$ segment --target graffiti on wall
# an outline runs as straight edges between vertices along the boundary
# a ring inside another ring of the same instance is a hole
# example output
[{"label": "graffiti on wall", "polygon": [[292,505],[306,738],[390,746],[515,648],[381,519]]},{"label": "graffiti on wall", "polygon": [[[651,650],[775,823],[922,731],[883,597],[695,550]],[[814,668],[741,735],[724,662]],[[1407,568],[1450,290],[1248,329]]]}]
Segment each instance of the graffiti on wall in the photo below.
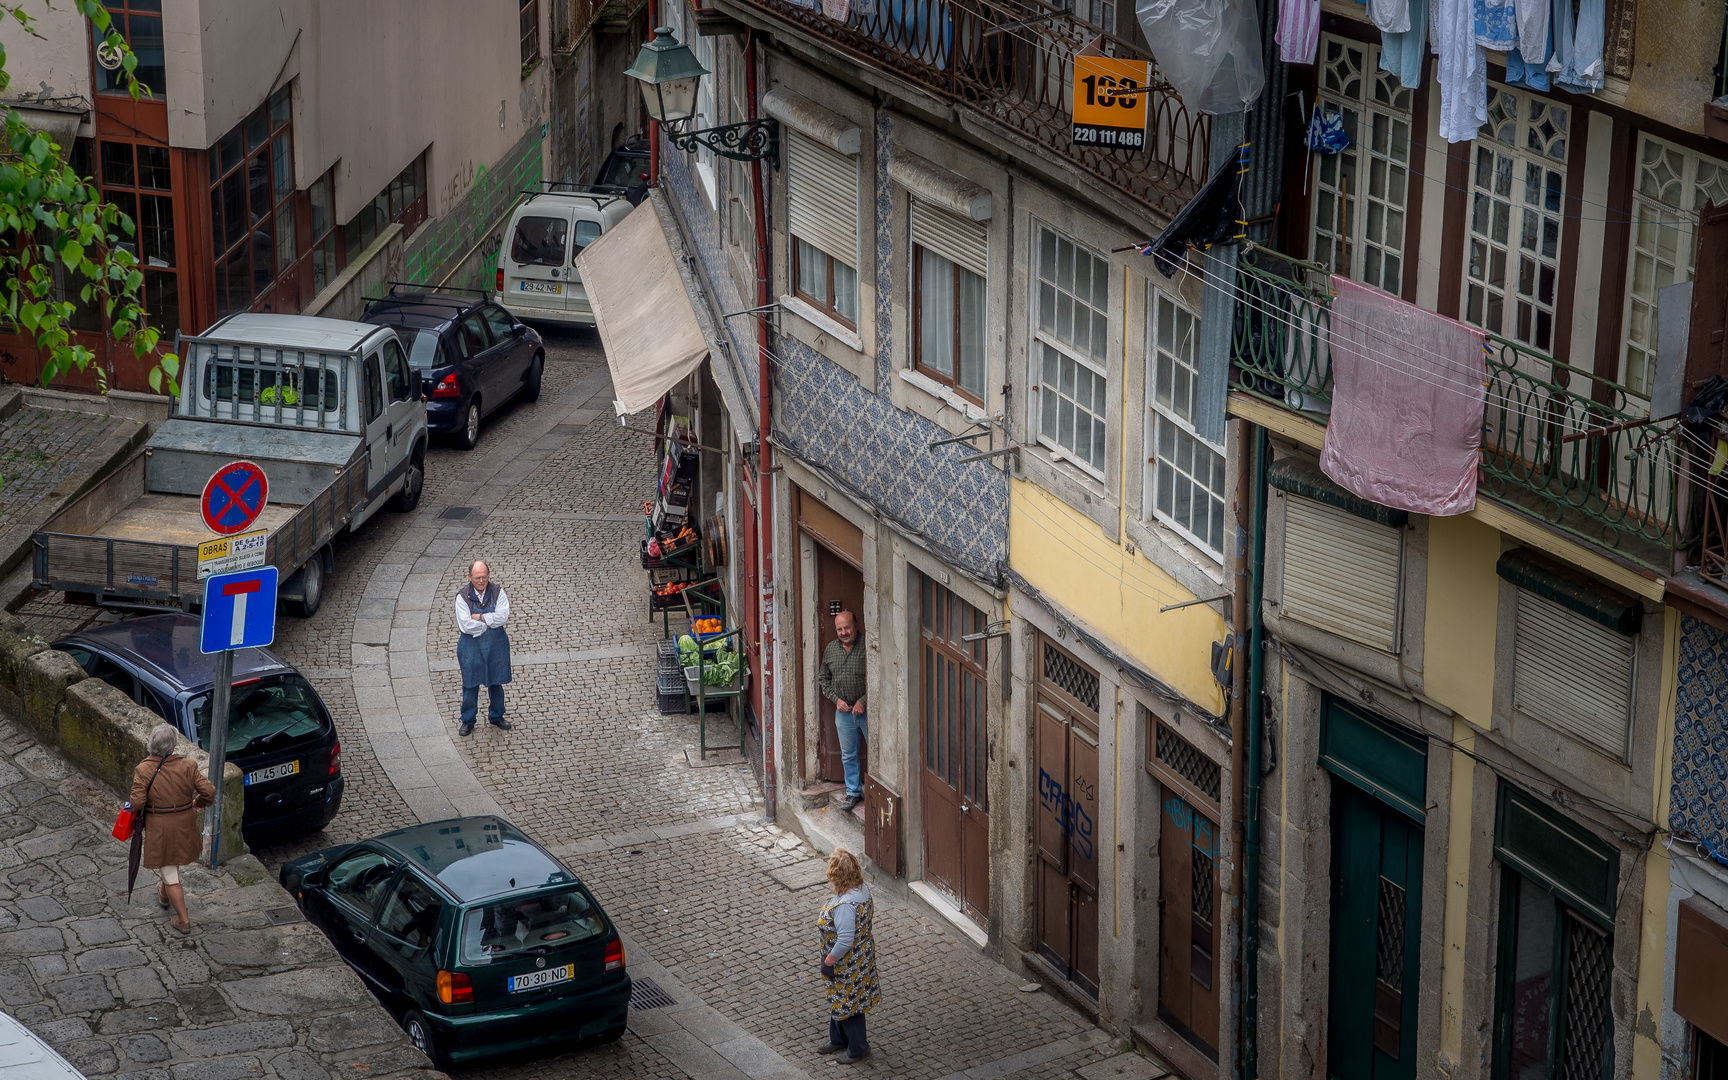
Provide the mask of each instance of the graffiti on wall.
[{"label": "graffiti on wall", "polygon": [[544,125],[534,127],[492,166],[465,161],[441,187],[441,204],[450,208],[439,218],[418,231],[403,258],[402,279],[418,284],[441,283],[459,287],[488,289],[492,283],[502,236],[503,218],[525,189],[536,188],[543,177]]}]

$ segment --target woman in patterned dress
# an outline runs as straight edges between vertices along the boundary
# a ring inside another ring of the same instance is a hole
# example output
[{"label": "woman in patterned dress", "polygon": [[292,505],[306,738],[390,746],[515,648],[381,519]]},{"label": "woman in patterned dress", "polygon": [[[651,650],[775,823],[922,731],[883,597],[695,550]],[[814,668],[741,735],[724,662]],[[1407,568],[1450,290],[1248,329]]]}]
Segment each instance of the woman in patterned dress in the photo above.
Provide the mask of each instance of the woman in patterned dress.
[{"label": "woman in patterned dress", "polygon": [[828,859],[827,876],[835,895],[822,907],[817,922],[823,945],[822,974],[827,980],[827,994],[831,1016],[827,1041],[818,1047],[818,1054],[835,1054],[846,1050],[836,1061],[842,1064],[856,1063],[869,1053],[865,1032],[865,1014],[880,1001],[873,935],[873,899],[863,880],[858,858],[844,849],[837,849]]}]

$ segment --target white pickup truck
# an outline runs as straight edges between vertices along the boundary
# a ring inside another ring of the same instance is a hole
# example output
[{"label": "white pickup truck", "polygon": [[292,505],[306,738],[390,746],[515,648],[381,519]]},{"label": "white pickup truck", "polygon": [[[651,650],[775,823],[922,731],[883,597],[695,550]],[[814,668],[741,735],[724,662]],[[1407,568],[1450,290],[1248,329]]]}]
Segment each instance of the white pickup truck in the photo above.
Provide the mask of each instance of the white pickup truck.
[{"label": "white pickup truck", "polygon": [[253,529],[266,529],[265,559],[282,573],[281,599],[292,612],[309,617],[320,605],[326,574],[335,567],[330,541],[344,527],[355,531],[390,501],[404,512],[419,504],[428,438],[421,378],[390,327],[303,316],[245,313],[222,320],[201,336],[178,338],[182,385],[169,417],[137,456],[46,523],[35,536],[33,589],[65,592],[69,600],[113,607],[195,609],[203,598],[197,572],[198,546],[217,537],[204,524],[199,504],[205,484],[221,465],[244,458],[261,466],[269,482],[269,501]]}]

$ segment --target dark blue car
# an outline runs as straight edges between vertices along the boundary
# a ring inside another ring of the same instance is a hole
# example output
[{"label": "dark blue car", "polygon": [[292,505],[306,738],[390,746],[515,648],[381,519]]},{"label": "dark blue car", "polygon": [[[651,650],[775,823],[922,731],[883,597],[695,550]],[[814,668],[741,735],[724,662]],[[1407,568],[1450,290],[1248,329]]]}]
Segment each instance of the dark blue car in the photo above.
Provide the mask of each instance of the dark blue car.
[{"label": "dark blue car", "polygon": [[560,860],[499,817],[483,816],[418,824],[356,843],[324,849],[285,863],[278,875],[282,885],[400,1021],[411,1042],[441,1068],[500,1054],[534,1050],[574,1042],[615,1040],[625,1031],[631,987],[621,937],[591,892]]},{"label": "dark blue car", "polygon": [[539,398],[545,360],[544,346],[539,334],[478,290],[442,289],[392,285],[389,295],[369,301],[360,321],[394,328],[409,351],[409,363],[420,372],[427,402],[428,431],[453,436],[458,446],[470,450],[478,443],[482,419],[518,396],[531,403]]},{"label": "dark blue car", "polygon": [[[340,745],[328,711],[312,686],[293,668],[265,648],[250,648],[236,651],[226,755],[244,774],[243,836],[249,847],[265,847],[322,829],[340,809],[345,782],[340,764]],[[207,747],[210,734],[210,704],[214,683],[214,657],[200,652],[200,618],[185,613],[147,616],[94,627],[55,642],[54,647],[72,655],[89,677],[104,681],[175,726],[199,747]]]}]

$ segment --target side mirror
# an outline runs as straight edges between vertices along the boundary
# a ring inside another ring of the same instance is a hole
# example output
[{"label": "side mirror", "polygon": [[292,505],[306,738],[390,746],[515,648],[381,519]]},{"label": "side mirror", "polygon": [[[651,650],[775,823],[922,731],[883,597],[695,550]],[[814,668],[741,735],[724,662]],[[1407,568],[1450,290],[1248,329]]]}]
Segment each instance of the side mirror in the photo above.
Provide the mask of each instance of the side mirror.
[{"label": "side mirror", "polygon": [[518,322],[513,324],[512,331],[512,336],[516,338],[521,338],[527,333],[528,327],[522,323]]},{"label": "side mirror", "polygon": [[417,398],[424,400],[425,396],[423,372],[419,367],[409,367],[409,400]]}]

